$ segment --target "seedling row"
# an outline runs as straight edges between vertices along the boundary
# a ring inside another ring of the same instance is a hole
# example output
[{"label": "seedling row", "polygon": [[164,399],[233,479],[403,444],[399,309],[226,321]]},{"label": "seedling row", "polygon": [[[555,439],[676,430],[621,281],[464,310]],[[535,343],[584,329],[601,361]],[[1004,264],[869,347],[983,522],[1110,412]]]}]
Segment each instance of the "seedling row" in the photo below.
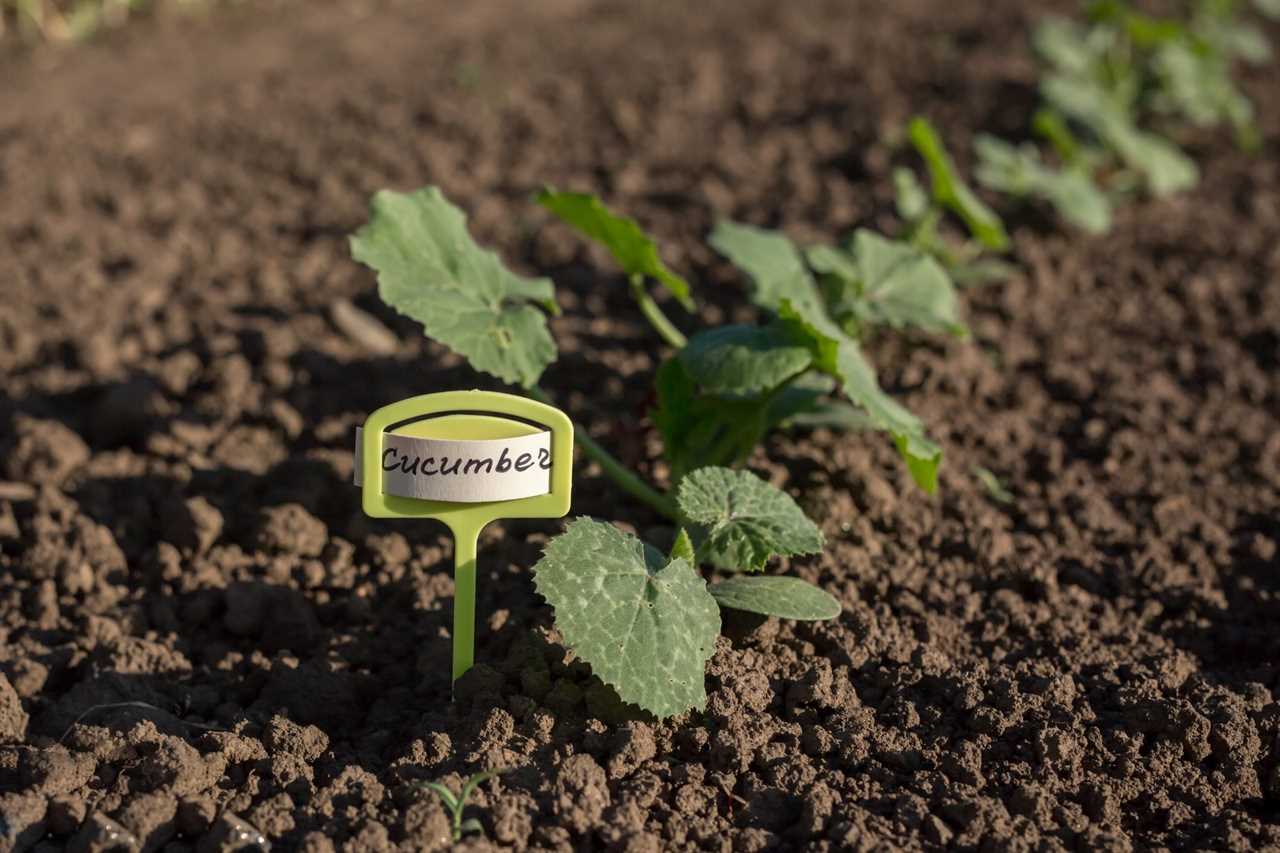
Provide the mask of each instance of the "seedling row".
[{"label": "seedling row", "polygon": [[[934,494],[943,454],[920,419],[882,389],[865,347],[878,334],[968,336],[961,306],[962,289],[1008,277],[1012,241],[997,211],[966,182],[937,127],[919,115],[904,130],[920,169],[902,167],[893,172],[899,228],[888,234],[860,227],[841,242],[801,245],[782,233],[728,220],[717,223],[707,243],[740,271],[746,298],[758,309],[759,323],[698,327],[696,287],[664,263],[659,247],[639,224],[593,195],[547,188],[535,202],[608,252],[625,275],[637,311],[652,329],[657,356],[651,421],[662,442],[668,482],[650,483],[577,428],[578,445],[621,490],[667,520],[679,531],[673,546],[660,549],[604,521],[580,517],[550,542],[533,572],[537,590],[552,606],[564,642],[625,700],[661,718],[704,705],[703,671],[719,632],[721,607],[802,621],[835,618],[841,606],[830,594],[798,578],[764,573],[779,558],[812,556],[824,548],[823,535],[790,496],[744,468],[772,431],[805,425],[880,431],[892,442],[915,485]],[[974,179],[1002,209],[1030,203],[1054,211],[1066,227],[1099,234],[1111,228],[1115,208],[1136,195],[1161,196],[1193,188],[1200,173],[1179,142],[1190,129],[1226,124],[1246,151],[1259,145],[1252,106],[1232,76],[1237,63],[1268,60],[1270,46],[1242,4],[1226,0],[1198,0],[1179,17],[1153,17],[1117,0],[1088,3],[1080,20],[1048,19],[1037,26],[1032,40],[1041,65],[1040,106],[1028,120],[1026,138],[1010,141],[981,133],[973,139]],[[353,257],[377,271],[379,295],[390,307],[422,324],[425,335],[466,358],[472,367],[547,403],[553,397],[538,383],[559,352],[546,317],[560,313],[552,280],[519,275],[470,237],[463,212],[433,186],[410,193],[377,192],[369,222],[351,238]],[[1280,2],[1259,0],[1253,10],[1280,18]]]}]

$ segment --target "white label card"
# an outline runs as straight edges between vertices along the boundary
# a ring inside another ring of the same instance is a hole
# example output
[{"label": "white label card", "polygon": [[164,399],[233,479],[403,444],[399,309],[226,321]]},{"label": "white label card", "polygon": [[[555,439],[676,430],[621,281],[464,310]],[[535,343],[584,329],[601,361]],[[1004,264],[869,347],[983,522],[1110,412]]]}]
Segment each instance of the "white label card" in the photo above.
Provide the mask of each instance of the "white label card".
[{"label": "white label card", "polygon": [[[382,442],[383,491],[390,495],[428,500],[465,503],[513,500],[545,494],[550,491],[552,435],[548,430],[530,435],[506,439],[478,440],[448,440],[411,437],[385,433]],[[362,485],[362,428],[356,428],[355,485]]]}]

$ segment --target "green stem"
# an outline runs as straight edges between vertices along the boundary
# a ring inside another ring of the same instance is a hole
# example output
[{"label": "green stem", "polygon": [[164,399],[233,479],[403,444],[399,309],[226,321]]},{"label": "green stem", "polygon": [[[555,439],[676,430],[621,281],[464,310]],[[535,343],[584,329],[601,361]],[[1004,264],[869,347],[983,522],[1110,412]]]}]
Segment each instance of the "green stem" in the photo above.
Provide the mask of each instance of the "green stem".
[{"label": "green stem", "polygon": [[[597,463],[605,474],[626,492],[672,521],[678,521],[678,512],[673,500],[646,483],[589,436],[585,427],[574,421],[575,442],[587,457]],[[527,389],[530,396],[548,405],[555,405],[549,396],[538,385]]]},{"label": "green stem", "polygon": [[665,342],[674,348],[681,349],[686,345],[687,339],[673,324],[653,299],[645,287],[643,275],[633,275],[630,279],[631,294],[646,318]]}]

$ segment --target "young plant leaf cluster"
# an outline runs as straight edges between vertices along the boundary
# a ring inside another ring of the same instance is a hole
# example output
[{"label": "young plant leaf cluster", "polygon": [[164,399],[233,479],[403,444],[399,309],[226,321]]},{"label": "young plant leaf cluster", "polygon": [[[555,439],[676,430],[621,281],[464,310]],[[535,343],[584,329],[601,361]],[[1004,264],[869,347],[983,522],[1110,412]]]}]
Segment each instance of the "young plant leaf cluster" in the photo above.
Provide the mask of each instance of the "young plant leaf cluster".
[{"label": "young plant leaf cluster", "polygon": [[[1245,149],[1255,148],[1258,141],[1252,104],[1232,79],[1236,62],[1262,63],[1270,57],[1270,46],[1261,30],[1242,19],[1238,0],[1193,0],[1185,16],[1157,17],[1137,10],[1126,0],[1090,0],[1083,22],[1050,16],[1036,27],[1032,41],[1045,69],[1039,86],[1044,105],[1032,119],[1031,130],[1050,145],[1058,165],[1050,165],[1034,143],[1014,144],[983,134],[974,141],[979,163],[975,175],[982,185],[1013,197],[1048,202],[1068,223],[1095,234],[1109,229],[1112,207],[1119,198],[1138,189],[1160,197],[1194,187],[1200,174],[1193,160],[1159,130],[1176,132],[1180,121],[1202,128],[1228,123]],[[1280,12],[1269,1],[1256,4],[1261,12],[1280,18]]]},{"label": "young plant leaf cluster", "polygon": [[[751,300],[771,315],[766,325],[717,327],[684,337],[645,289],[648,279],[657,281],[682,303],[692,304],[691,287],[662,263],[652,242],[631,219],[614,214],[592,196],[544,191],[538,201],[587,235],[601,240],[628,273],[636,302],[666,343],[676,350],[656,374],[658,406],[652,417],[661,433],[673,483],[698,466],[743,464],[768,431],[791,419],[827,416],[830,423],[868,425],[890,434],[918,485],[934,492],[941,451],[926,435],[921,422],[882,390],[859,344],[878,327],[965,334],[951,277],[927,250],[860,230],[846,247],[812,247],[806,254],[782,234],[726,221],[712,235],[711,244],[749,275]],[[468,359],[473,367],[545,398],[536,382],[558,354],[544,315],[557,311],[552,283],[546,278],[525,278],[509,271],[495,254],[476,245],[466,231],[464,214],[433,187],[405,195],[384,190],[373,197],[370,222],[352,237],[353,257],[378,271],[379,294],[387,304],[423,325],[426,334]],[[580,437],[585,450],[625,489],[670,517],[672,504],[589,441]],[[953,178],[948,185],[970,210],[976,198]],[[993,233],[1004,234],[998,220],[984,208],[981,216]]]},{"label": "young plant leaf cluster", "polygon": [[[654,279],[681,303],[692,305],[691,287],[663,264],[653,243],[632,220],[612,213],[593,196],[545,192],[541,203],[604,244],[627,272],[640,309],[676,352],[657,374],[659,406],[653,417],[665,440],[672,473],[672,494],[660,494],[578,430],[578,443],[618,484],[679,525],[679,538],[669,556],[607,523],[579,518],[550,543],[534,571],[537,590],[555,609],[557,625],[569,646],[627,701],[660,717],[679,713],[704,703],[703,670],[720,627],[720,606],[794,619],[834,619],[841,607],[829,594],[797,578],[744,577],[708,586],[697,569],[704,566],[727,572],[759,573],[773,558],[815,554],[824,546],[821,533],[789,496],[749,472],[714,464],[741,465],[769,428],[793,413],[815,410],[817,399],[841,382],[849,398],[863,406],[872,422],[892,432],[907,455],[922,460],[912,471],[930,490],[936,480],[937,449],[925,439],[917,421],[881,392],[856,340],[869,325],[906,326],[959,331],[954,294],[934,292],[950,282],[931,259],[913,250],[901,258],[861,235],[850,251],[828,250],[850,268],[830,273],[825,291],[805,266],[798,250],[782,236],[728,224],[716,233],[726,254],[747,253],[742,265],[756,276],[756,302],[776,315],[765,326],[724,326],[684,338],[645,289]],[[426,333],[482,370],[546,399],[536,382],[557,354],[544,314],[556,311],[552,282],[511,273],[493,253],[476,245],[466,230],[464,215],[433,187],[408,194],[381,192],[373,197],[370,221],[351,238],[353,256],[377,271],[380,295],[390,306],[421,323]],[[795,282],[774,281],[769,264],[792,264]],[[725,411],[737,412],[738,420],[723,420]]]},{"label": "young plant leaf cluster", "polygon": [[704,669],[720,630],[720,607],[798,620],[832,619],[840,614],[840,604],[830,594],[796,577],[739,575],[708,585],[697,570],[703,564],[729,572],[756,573],[775,557],[815,554],[824,546],[822,534],[790,497],[749,472],[706,466],[687,475],[677,490],[677,502],[684,526],[668,554],[606,522],[583,517],[570,522],[564,533],[552,539],[533,570],[537,592],[555,609],[555,622],[569,648],[591,665],[593,673],[616,690],[620,698],[662,718],[705,705]]}]

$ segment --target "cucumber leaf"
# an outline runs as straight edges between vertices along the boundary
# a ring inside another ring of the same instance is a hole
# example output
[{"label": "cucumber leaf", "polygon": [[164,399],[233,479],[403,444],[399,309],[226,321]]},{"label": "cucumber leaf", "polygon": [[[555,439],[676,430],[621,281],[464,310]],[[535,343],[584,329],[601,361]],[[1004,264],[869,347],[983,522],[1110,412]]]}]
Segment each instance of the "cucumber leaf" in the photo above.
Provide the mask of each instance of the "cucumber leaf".
[{"label": "cucumber leaf", "polygon": [[790,496],[751,473],[719,467],[705,467],[694,471],[682,480],[677,490],[677,505],[690,526],[691,535],[697,544],[699,560],[730,571],[761,571],[772,557],[818,553],[824,544],[822,534]]},{"label": "cucumber leaf", "polygon": [[865,410],[843,400],[816,400],[807,407],[796,410],[780,421],[781,425],[785,428],[813,429],[824,428],[840,431],[853,432],[874,430],[877,428]]},{"label": "cucumber leaf", "polygon": [[836,313],[851,312],[862,324],[887,325],[897,328],[915,327],[964,337],[968,332],[959,319],[959,301],[951,277],[936,259],[908,243],[889,240],[867,229],[859,229],[854,233],[852,251],[825,246],[813,247],[807,254],[810,264],[816,271],[839,278],[854,286],[841,289],[844,297],[841,305],[835,307]]},{"label": "cucumber leaf", "polygon": [[1222,54],[1215,51],[1198,50],[1190,39],[1165,45],[1157,51],[1152,61],[1158,81],[1154,99],[1156,108],[1163,112],[1181,115],[1194,124],[1204,127],[1225,123],[1231,125],[1242,140],[1256,134],[1253,105],[1232,79],[1229,60]]},{"label": "cucumber leaf", "polygon": [[981,134],[975,138],[975,148],[979,161],[975,174],[979,182],[992,189],[1015,196],[1047,199],[1064,219],[1090,233],[1103,233],[1111,226],[1111,206],[1107,197],[1086,172],[1076,169],[1054,170],[1043,162],[1037,148],[1030,144],[1016,146],[992,136]]},{"label": "cucumber leaf", "polygon": [[673,483],[695,468],[707,465],[729,465],[745,461],[760,442],[771,425],[771,409],[766,400],[750,398],[728,398],[702,394],[680,357],[676,356],[661,364],[655,378],[658,407],[650,414],[663,439],[665,457],[671,467],[670,477]]},{"label": "cucumber leaf", "polygon": [[838,380],[846,397],[865,409],[876,427],[890,433],[917,484],[931,495],[936,489],[938,468],[942,450],[926,438],[922,423],[880,389],[874,373],[855,340],[829,314],[817,284],[806,268],[799,250],[784,235],[749,226],[721,222],[712,235],[712,245],[748,274],[753,284],[753,301],[792,324],[796,334],[807,341],[813,352],[813,366]]},{"label": "cucumber leaf", "polygon": [[842,609],[839,601],[825,591],[799,578],[782,576],[737,576],[709,585],[708,590],[721,607],[788,619],[806,621],[826,620],[838,617]]},{"label": "cucumber leaf", "polygon": [[858,344],[827,316],[820,307],[809,301],[784,300],[780,310],[780,317],[795,323],[809,338],[814,349],[814,366],[837,378],[845,395],[865,410],[877,428],[890,433],[913,478],[920,487],[930,494],[936,492],[938,467],[941,461],[941,449],[926,437],[922,423],[903,406],[883,392],[879,386],[874,372]]},{"label": "cucumber leaf", "polygon": [[949,272],[958,287],[972,288],[1007,280],[1020,271],[1018,267],[1000,259],[991,257],[980,257],[973,260],[962,262]]},{"label": "cucumber leaf", "polygon": [[928,195],[912,170],[902,167],[894,168],[892,175],[895,189],[895,207],[899,217],[905,222],[912,223],[925,215],[929,206]]},{"label": "cucumber leaf", "polygon": [[[837,388],[833,377],[812,371],[802,375],[782,388],[770,401],[768,411],[768,423],[772,426],[780,425],[786,428],[803,425],[799,422],[811,415],[816,415],[831,405],[837,404],[856,411],[857,407],[846,401],[829,399],[828,395]],[[866,413],[859,413],[865,423]]]},{"label": "cucumber leaf", "polygon": [[750,297],[755,305],[775,313],[783,299],[802,291],[816,299],[820,298],[801,254],[791,240],[781,233],[729,221],[722,221],[717,224],[708,241],[713,248],[749,275],[751,284]]},{"label": "cucumber leaf", "polygon": [[547,326],[543,310],[556,312],[553,285],[548,278],[524,278],[507,269],[496,254],[477,245],[467,231],[465,213],[446,200],[438,188],[430,187],[406,194],[383,190],[372,196],[370,221],[350,238],[352,257],[376,271],[380,298],[392,308],[423,325],[425,334],[465,357],[474,368],[507,382],[532,387],[558,353]]},{"label": "cucumber leaf", "polygon": [[548,187],[535,196],[538,203],[583,234],[606,248],[628,276],[646,276],[660,282],[688,311],[694,309],[690,286],[687,281],[670,270],[660,258],[656,244],[633,219],[612,212],[599,198],[592,194],[557,191]]},{"label": "cucumber leaf", "polygon": [[593,673],[616,690],[620,697],[663,719],[705,705],[704,667],[713,652],[720,627],[719,609],[693,566],[683,558],[668,559],[651,546],[607,523],[581,517],[569,523],[564,533],[552,539],[533,570],[536,590],[555,610],[555,623],[569,648],[591,665]]},{"label": "cucumber leaf", "polygon": [[678,558],[696,566],[696,552],[688,532],[685,528],[681,528],[679,531],[670,551],[669,559],[674,560]]},{"label": "cucumber leaf", "polygon": [[956,214],[965,224],[974,238],[985,247],[994,251],[1006,251],[1011,244],[1000,218],[974,193],[960,177],[936,130],[928,120],[921,116],[915,116],[908,125],[908,135],[913,145],[924,160],[930,176],[933,197],[938,204]]},{"label": "cucumber leaf", "polygon": [[1156,196],[1164,196],[1190,188],[1198,181],[1198,170],[1194,162],[1171,142],[1139,128],[1122,98],[1110,92],[1095,80],[1085,77],[1055,73],[1047,76],[1041,83],[1041,94],[1053,108],[1086,127],[1127,166],[1142,175],[1149,190]]},{"label": "cucumber leaf", "polygon": [[732,325],[716,327],[693,336],[678,354],[690,376],[704,392],[714,394],[747,396],[774,389],[807,368],[812,362],[810,351],[802,342],[796,342],[784,325],[776,323],[761,327]]},{"label": "cucumber leaf", "polygon": [[1091,30],[1071,20],[1051,14],[1042,19],[1033,30],[1033,44],[1038,54],[1060,73],[1079,76],[1088,76],[1094,73],[1096,66],[1110,41],[1109,36],[1102,30]]}]

